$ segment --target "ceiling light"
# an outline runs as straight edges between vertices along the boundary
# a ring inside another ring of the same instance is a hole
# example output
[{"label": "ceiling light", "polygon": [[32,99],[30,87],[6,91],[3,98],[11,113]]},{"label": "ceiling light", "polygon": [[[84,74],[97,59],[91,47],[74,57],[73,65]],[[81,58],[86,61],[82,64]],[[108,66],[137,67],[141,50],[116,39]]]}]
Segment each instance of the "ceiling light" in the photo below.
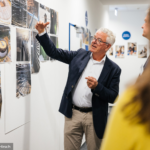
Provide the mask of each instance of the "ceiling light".
[{"label": "ceiling light", "polygon": [[118,10],[119,9],[115,8],[115,16],[117,16],[118,12]]}]

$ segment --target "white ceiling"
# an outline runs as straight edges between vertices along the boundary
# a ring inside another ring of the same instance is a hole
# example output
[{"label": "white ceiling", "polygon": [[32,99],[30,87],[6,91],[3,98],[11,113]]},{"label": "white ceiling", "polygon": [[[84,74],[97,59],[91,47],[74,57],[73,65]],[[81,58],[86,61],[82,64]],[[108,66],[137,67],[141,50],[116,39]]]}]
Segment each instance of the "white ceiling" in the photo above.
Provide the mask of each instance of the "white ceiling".
[{"label": "white ceiling", "polygon": [[134,4],[130,5],[109,5],[109,11],[114,11],[116,7],[118,10],[119,11],[139,11],[137,10],[142,11],[144,10],[145,12],[148,8],[148,5],[146,4],[137,4],[133,5]]},{"label": "white ceiling", "polygon": [[117,5],[130,4],[149,4],[150,6],[150,0],[98,0],[101,1],[102,4],[105,5]]}]

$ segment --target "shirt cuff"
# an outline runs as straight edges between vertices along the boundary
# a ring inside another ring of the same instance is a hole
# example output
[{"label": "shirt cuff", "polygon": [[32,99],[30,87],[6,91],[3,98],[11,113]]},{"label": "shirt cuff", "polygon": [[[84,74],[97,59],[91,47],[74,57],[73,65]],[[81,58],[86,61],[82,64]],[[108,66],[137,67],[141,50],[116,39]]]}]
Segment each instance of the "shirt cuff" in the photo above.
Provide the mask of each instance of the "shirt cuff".
[{"label": "shirt cuff", "polygon": [[40,33],[39,36],[41,36],[45,34],[46,33],[45,29],[44,32]]}]

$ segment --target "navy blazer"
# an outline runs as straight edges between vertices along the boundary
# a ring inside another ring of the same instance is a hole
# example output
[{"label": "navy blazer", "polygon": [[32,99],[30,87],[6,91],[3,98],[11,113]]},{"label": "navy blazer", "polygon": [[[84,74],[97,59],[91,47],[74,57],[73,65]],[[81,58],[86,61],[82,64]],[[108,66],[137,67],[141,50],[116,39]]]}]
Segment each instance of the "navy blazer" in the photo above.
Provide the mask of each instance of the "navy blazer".
[{"label": "navy blazer", "polygon": [[[60,106],[59,111],[67,117],[70,118],[72,117],[72,92],[77,82],[88,62],[89,61],[91,52],[90,51],[86,51],[82,48],[76,51],[72,51],[64,50],[57,48],[55,46],[49,37],[46,32],[46,34],[45,34],[41,36],[37,35],[36,37],[37,39],[43,47],[47,55],[59,61],[69,64],[69,70],[68,77],[65,89],[62,98]],[[119,91],[119,86],[121,70],[117,64],[116,64],[107,57],[106,56],[106,61],[105,61],[103,69],[98,80],[98,84],[96,88],[93,90],[91,90],[93,94],[92,99],[93,119],[95,131],[97,135],[100,139],[102,139],[106,124],[107,120],[108,110],[108,103],[113,103],[117,96]]]}]

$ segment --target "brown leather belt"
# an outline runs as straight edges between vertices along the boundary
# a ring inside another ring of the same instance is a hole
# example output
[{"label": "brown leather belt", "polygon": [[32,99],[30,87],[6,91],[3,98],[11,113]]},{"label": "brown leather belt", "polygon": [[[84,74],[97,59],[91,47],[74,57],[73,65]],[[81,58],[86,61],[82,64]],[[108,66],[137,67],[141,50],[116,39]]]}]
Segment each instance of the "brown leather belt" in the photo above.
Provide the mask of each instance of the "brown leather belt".
[{"label": "brown leather belt", "polygon": [[72,105],[72,108],[80,111],[83,112],[88,113],[86,112],[91,112],[92,111],[92,107],[86,108],[81,107],[83,108],[79,107],[78,107],[74,105]]}]

